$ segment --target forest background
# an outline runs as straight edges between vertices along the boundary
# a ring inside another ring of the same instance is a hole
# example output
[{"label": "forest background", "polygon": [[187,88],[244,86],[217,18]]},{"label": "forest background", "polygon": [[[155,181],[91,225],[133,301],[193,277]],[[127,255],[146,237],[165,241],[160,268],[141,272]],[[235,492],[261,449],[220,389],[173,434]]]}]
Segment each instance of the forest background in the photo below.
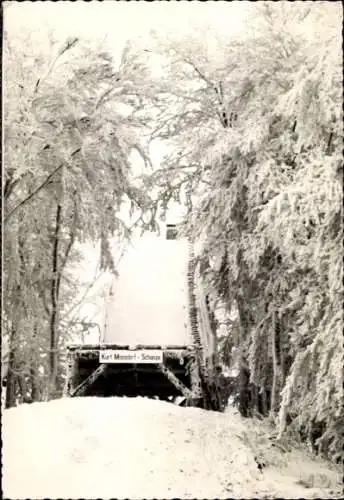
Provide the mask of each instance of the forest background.
[{"label": "forest background", "polygon": [[[316,450],[338,462],[342,452],[343,417],[342,204],[343,101],[341,28],[342,10],[340,2],[257,2],[242,6],[235,2],[218,10],[196,6],[174,7],[146,5],[160,20],[140,27],[140,12],[112,3],[113,28],[88,35],[73,28],[72,18],[78,3],[40,8],[48,22],[36,31],[38,7],[6,4],[4,10],[4,75],[3,290],[2,339],[5,349],[7,372],[6,407],[28,400],[37,401],[60,397],[64,381],[65,345],[95,325],[81,314],[80,305],[86,300],[96,278],[116,272],[112,244],[119,250],[135,229],[152,230],[173,201],[188,209],[183,232],[197,244],[203,278],[214,314],[219,307],[226,312],[224,324],[217,324],[221,362],[238,370],[236,391],[246,398],[240,409],[244,416],[257,415],[275,420],[279,434],[289,432],[309,441]],[[95,277],[86,280],[76,277],[74,270],[83,265],[83,245],[94,244],[100,253]],[[103,8],[101,4],[84,7],[89,19]],[[129,33],[110,37],[126,20]],[[22,13],[35,8],[29,21]]]}]

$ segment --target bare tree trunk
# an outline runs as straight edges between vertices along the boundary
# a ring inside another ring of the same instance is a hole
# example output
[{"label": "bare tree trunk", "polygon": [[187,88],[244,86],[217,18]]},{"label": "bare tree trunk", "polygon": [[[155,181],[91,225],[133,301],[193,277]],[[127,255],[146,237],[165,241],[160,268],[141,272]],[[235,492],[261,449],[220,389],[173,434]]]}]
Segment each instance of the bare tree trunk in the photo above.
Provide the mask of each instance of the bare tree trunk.
[{"label": "bare tree trunk", "polygon": [[58,308],[59,286],[59,275],[58,271],[59,265],[59,239],[61,227],[62,215],[62,206],[58,201],[56,212],[55,227],[53,245],[52,273],[51,288],[51,306],[50,329],[50,347],[49,366],[50,370],[49,383],[49,394],[50,398],[53,397],[55,391],[57,374],[57,363],[58,319]]},{"label": "bare tree trunk", "polygon": [[40,401],[40,392],[37,377],[37,372],[36,367],[32,366],[30,372],[31,392],[31,398],[33,402]]},{"label": "bare tree trunk", "polygon": [[15,346],[14,348],[15,340],[15,331],[12,326],[9,350],[8,364],[7,375],[6,392],[5,407],[8,408],[15,406],[15,383],[16,383],[14,371],[15,365]]},{"label": "bare tree trunk", "polygon": [[240,338],[238,347],[240,351],[239,366],[239,409],[241,416],[248,417],[251,411],[250,390],[250,373],[245,354],[244,348],[248,327],[248,322],[245,313],[245,304],[242,296],[237,296],[236,299],[238,311],[239,331]]},{"label": "bare tree trunk", "polygon": [[20,403],[27,402],[27,385],[24,376],[18,374],[17,381],[19,389],[19,399]]},{"label": "bare tree trunk", "polygon": [[53,397],[57,389],[63,393],[63,389],[57,387],[58,363],[58,345],[59,339],[58,335],[59,315],[59,303],[61,278],[75,241],[75,234],[77,219],[77,210],[75,201],[74,203],[74,211],[72,223],[69,232],[69,240],[63,252],[61,252],[60,245],[60,237],[63,219],[62,195],[57,205],[53,246],[53,264],[52,268],[53,272],[51,284],[51,301],[50,324],[50,370],[49,393],[50,398]]},{"label": "bare tree trunk", "polygon": [[251,394],[252,400],[252,407],[253,411],[259,414],[260,413],[259,400],[259,391],[258,387],[254,384],[252,384],[252,396]]},{"label": "bare tree trunk", "polygon": [[38,383],[38,377],[36,355],[36,348],[35,348],[37,336],[37,327],[35,324],[33,334],[33,348],[31,351],[31,359],[30,376],[31,398],[32,402],[41,400],[40,399],[40,393]]},{"label": "bare tree trunk", "polygon": [[263,416],[267,416],[268,415],[269,407],[268,399],[266,390],[264,388],[261,393],[261,398],[262,414]]},{"label": "bare tree trunk", "polygon": [[247,418],[250,414],[251,409],[250,406],[249,381],[249,371],[245,365],[244,361],[245,360],[241,359],[239,371],[239,410],[241,415]]},{"label": "bare tree trunk", "polygon": [[279,350],[280,368],[280,388],[284,387],[286,376],[286,363],[285,348],[283,340],[283,324],[284,323],[280,324],[280,329],[278,337]]},{"label": "bare tree trunk", "polygon": [[271,347],[272,351],[273,371],[273,375],[271,392],[270,411],[271,413],[275,413],[276,409],[277,388],[278,378],[278,365],[276,339],[276,323],[275,310],[272,315],[272,337],[271,341],[272,345]]},{"label": "bare tree trunk", "polygon": [[[16,400],[16,390],[17,376],[15,373],[17,361],[17,345],[18,341],[17,336],[17,326],[11,321],[9,344],[9,354],[7,378],[6,393],[6,409],[15,406]],[[24,246],[23,240],[19,236],[18,243],[18,250],[20,265],[20,272],[19,270],[20,281],[25,279],[24,273],[25,263],[23,246]],[[25,308],[25,307],[20,298],[20,282],[16,289],[18,296],[16,307]]]}]

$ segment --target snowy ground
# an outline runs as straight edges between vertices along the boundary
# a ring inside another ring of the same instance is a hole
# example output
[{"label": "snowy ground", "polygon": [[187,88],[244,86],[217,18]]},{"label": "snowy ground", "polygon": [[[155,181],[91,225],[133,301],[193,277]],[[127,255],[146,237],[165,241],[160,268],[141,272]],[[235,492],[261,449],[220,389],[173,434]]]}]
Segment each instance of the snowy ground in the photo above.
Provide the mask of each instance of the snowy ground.
[{"label": "snowy ground", "polygon": [[101,341],[108,343],[125,344],[166,345],[188,345],[192,343],[187,325],[188,319],[186,305],[187,304],[186,273],[188,254],[188,245],[186,240],[166,240],[164,232],[160,237],[153,233],[148,233],[134,239],[121,260],[118,267],[119,277],[113,281],[112,296],[109,296],[106,307],[106,326]]},{"label": "snowy ground", "polygon": [[[3,497],[12,499],[65,498],[137,498],[141,499],[162,498],[340,498],[339,472],[324,461],[312,459],[302,450],[287,450],[271,445],[266,426],[258,422],[243,420],[232,408],[222,415],[193,408],[182,408],[168,403],[140,398],[76,398],[22,406],[5,411],[3,415]],[[267,465],[261,474],[255,461],[255,455]]]}]

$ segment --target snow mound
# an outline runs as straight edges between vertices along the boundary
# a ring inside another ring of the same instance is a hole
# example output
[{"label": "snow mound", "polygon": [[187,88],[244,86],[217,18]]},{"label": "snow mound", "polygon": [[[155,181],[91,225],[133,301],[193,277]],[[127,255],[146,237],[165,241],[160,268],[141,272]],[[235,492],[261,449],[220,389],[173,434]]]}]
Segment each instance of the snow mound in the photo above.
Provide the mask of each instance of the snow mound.
[{"label": "snow mound", "polygon": [[[243,420],[232,408],[223,414],[208,412],[194,408],[182,408],[169,403],[141,398],[90,398],[59,399],[51,402],[26,405],[3,411],[3,497],[18,500],[24,498],[87,498],[130,498],[135,499],[166,498],[339,498],[340,472],[327,463],[310,457],[300,450],[286,451],[271,445],[266,426],[256,421]],[[266,465],[261,471],[258,467],[257,461]]]}]

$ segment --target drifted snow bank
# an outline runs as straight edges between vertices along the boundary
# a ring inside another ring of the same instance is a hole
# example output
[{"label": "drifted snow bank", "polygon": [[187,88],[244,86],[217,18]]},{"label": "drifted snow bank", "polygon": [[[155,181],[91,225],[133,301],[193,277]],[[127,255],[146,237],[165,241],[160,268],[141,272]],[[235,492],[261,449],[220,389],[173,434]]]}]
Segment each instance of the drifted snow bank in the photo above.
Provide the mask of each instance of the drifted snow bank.
[{"label": "drifted snow bank", "polygon": [[[222,415],[193,408],[182,408],[168,403],[140,398],[75,398],[22,406],[5,411],[3,415],[3,497],[12,499],[31,498],[86,498],[140,498],[280,498],[339,498],[339,472],[326,463],[309,457],[299,450],[285,451],[271,445],[264,426],[258,422],[243,420],[232,408]],[[255,456],[267,464],[262,473],[258,469]]]}]

